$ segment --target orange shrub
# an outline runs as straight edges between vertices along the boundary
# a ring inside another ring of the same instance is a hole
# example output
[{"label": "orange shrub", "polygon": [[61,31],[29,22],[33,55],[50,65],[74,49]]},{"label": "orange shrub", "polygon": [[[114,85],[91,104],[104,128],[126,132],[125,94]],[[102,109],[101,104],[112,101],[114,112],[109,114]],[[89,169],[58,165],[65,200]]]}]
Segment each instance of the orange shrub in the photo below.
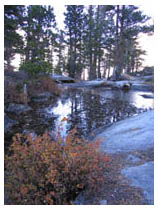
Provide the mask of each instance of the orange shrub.
[{"label": "orange shrub", "polygon": [[30,204],[28,205],[37,204],[71,204],[78,192],[89,186],[94,190],[96,189],[98,183],[103,182],[104,170],[108,167],[109,161],[109,157],[99,151],[99,141],[91,142],[86,142],[76,137],[76,128],[69,133],[64,143],[59,132],[57,141],[51,139],[49,135],[45,134],[33,140],[30,136],[25,137],[19,134],[14,137],[13,142],[10,148],[12,155],[5,155],[5,166],[6,172],[5,181],[6,179],[5,188],[6,192],[9,197],[7,204]]}]

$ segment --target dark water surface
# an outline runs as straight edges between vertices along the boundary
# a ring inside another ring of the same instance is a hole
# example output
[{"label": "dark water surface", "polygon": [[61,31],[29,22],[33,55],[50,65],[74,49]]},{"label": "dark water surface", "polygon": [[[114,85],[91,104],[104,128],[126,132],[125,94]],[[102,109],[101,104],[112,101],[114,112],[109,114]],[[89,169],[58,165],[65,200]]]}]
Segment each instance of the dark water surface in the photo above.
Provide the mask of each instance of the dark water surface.
[{"label": "dark water surface", "polygon": [[[34,103],[28,104],[32,107],[32,111],[19,115],[20,116],[9,114],[8,112],[8,116],[12,119],[18,121],[18,124],[11,129],[11,133],[5,135],[5,147],[8,147],[10,144],[10,138],[17,133],[32,133],[33,136],[40,135],[47,131],[52,135],[55,136],[60,128],[61,133],[63,137],[67,135],[70,130],[76,126],[78,131],[78,135],[83,136],[88,136],[98,129],[104,126],[108,126],[115,122],[120,120],[154,108],[154,100],[151,98],[147,98],[154,95],[151,93],[140,92],[132,91],[124,92],[120,90],[108,90],[104,88],[97,88],[93,89],[87,88],[66,88],[65,86],[63,93],[60,97],[54,97],[50,100],[44,103]],[[63,117],[64,118],[68,119],[62,122]],[[142,96],[145,94],[146,97]]]}]

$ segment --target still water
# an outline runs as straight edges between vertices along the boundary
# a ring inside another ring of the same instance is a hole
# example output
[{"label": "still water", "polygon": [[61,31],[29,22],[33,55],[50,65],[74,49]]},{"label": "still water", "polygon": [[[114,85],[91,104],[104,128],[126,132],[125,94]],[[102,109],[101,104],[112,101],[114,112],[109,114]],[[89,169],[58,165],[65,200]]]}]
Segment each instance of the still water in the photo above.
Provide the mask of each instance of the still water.
[{"label": "still water", "polygon": [[[93,134],[101,131],[97,128],[105,128],[115,122],[123,119],[140,113],[154,108],[154,102],[153,98],[153,93],[149,93],[132,91],[125,92],[117,90],[109,90],[102,88],[88,89],[90,88],[67,88],[60,97],[53,97],[50,101],[39,103],[35,102],[31,104],[32,111],[26,113],[20,116],[8,116],[17,121],[20,122],[12,128],[9,133],[5,133],[5,151],[10,146],[12,137],[17,133],[31,134],[34,139],[37,135],[41,135],[46,131],[55,138],[59,129],[63,139],[68,134],[70,130],[77,126],[78,135],[81,136],[87,137],[91,139]],[[65,118],[64,122],[62,120]]]},{"label": "still water", "polygon": [[[45,112],[49,115],[55,118],[53,125],[48,129],[53,132],[54,131],[58,131],[60,129],[62,136],[64,137],[67,135],[68,131],[77,126],[78,134],[82,136],[87,136],[96,129],[101,127],[107,125],[107,126],[115,122],[120,120],[154,108],[154,102],[152,93],[146,93],[138,91],[131,91],[125,92],[117,90],[105,90],[104,88],[90,89],[73,89],[69,88],[64,91],[61,97],[60,97],[55,105],[50,105],[49,107],[45,108]],[[66,119],[63,121],[61,120]]]}]

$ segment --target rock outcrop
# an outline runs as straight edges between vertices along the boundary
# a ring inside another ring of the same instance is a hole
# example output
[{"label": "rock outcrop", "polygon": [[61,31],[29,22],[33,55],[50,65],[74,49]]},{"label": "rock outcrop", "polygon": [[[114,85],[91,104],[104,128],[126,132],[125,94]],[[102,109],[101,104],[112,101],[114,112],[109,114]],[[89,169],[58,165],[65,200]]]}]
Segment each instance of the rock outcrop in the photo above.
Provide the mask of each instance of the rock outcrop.
[{"label": "rock outcrop", "polygon": [[13,120],[8,117],[6,113],[4,113],[4,132],[7,133],[11,127],[12,127],[17,124],[17,121]]}]

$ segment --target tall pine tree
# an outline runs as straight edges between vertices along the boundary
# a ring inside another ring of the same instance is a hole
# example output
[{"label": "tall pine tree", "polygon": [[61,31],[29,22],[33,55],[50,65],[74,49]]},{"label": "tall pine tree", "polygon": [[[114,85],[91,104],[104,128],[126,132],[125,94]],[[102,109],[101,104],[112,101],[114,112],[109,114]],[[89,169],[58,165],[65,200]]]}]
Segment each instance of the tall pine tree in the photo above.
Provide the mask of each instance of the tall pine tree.
[{"label": "tall pine tree", "polygon": [[[51,6],[31,5],[27,7],[27,12],[25,18],[25,26],[24,24],[23,29],[25,32],[25,38],[26,44],[24,50],[25,59],[25,63],[23,64],[22,65],[20,69],[28,70],[33,72],[29,72],[35,74],[41,71],[49,72],[52,68],[52,47],[55,43],[56,39],[55,29],[56,25],[54,11],[52,7]],[[34,66],[36,68],[31,68]]]},{"label": "tall pine tree", "polygon": [[55,53],[56,51],[57,62],[56,66],[54,70],[55,73],[60,74],[65,73],[66,69],[65,71],[66,67],[66,60],[65,62],[66,58],[64,57],[66,57],[65,53],[66,49],[66,45],[64,39],[64,32],[65,31],[61,30],[58,32],[57,45],[56,43],[56,48]]},{"label": "tall pine tree", "polygon": [[5,5],[4,8],[4,59],[7,65],[10,66],[11,64],[12,59],[13,59],[15,54],[17,53],[21,53],[21,49],[23,48],[24,41],[23,43],[23,38],[17,31],[18,29],[22,27],[24,19],[23,20],[23,16],[25,9],[25,7],[20,5]]},{"label": "tall pine tree", "polygon": [[134,46],[134,44],[136,44],[135,40],[137,40],[139,34],[142,33],[147,33],[153,30],[151,26],[148,26],[144,24],[149,20],[149,17],[143,14],[138,8],[138,7],[131,5],[121,5],[123,6],[117,5],[116,8],[116,16],[115,45],[115,49],[114,70],[114,74],[116,79],[119,79],[119,77],[123,71],[127,71],[129,72],[132,70],[128,68],[131,66],[128,64],[129,58],[128,56],[134,56],[134,54],[130,52],[126,52],[130,50],[132,51]]},{"label": "tall pine tree", "polygon": [[74,78],[79,78],[81,77],[82,69],[83,65],[82,64],[82,40],[84,21],[84,14],[83,9],[84,11],[84,6],[80,5],[68,5],[67,7],[66,5],[65,20],[65,24],[67,40],[68,50],[68,57],[67,68],[69,76],[73,77]]}]

